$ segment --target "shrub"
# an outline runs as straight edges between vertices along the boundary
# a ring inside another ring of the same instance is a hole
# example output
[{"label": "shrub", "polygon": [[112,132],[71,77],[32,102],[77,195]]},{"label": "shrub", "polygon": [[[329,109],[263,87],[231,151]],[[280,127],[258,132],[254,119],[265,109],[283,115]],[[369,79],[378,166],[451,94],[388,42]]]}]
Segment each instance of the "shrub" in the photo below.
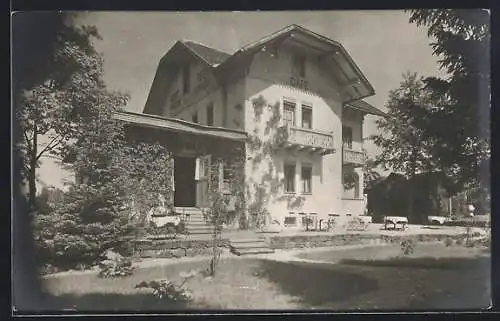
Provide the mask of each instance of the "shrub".
[{"label": "shrub", "polygon": [[414,241],[410,239],[405,239],[407,240],[404,240],[400,243],[401,249],[404,254],[404,255],[408,255],[414,253],[414,245],[415,247]]},{"label": "shrub", "polygon": [[131,275],[133,272],[134,268],[131,261],[114,252],[109,251],[105,254],[107,255],[107,259],[100,262],[99,266],[100,268],[99,276],[105,278],[123,277]]},{"label": "shrub", "polygon": [[135,288],[148,288],[152,289],[152,295],[159,299],[164,299],[168,300],[172,302],[188,302],[192,300],[192,294],[187,290],[183,288],[184,285],[187,280],[195,276],[200,274],[200,272],[196,270],[192,270],[188,272],[181,272],[179,275],[182,280],[180,284],[176,284],[175,282],[164,279],[163,280],[143,281],[136,285]]},{"label": "shrub", "polygon": [[449,237],[445,239],[445,243],[444,241],[446,247],[452,246],[453,244],[453,239]]},{"label": "shrub", "polygon": [[170,301],[177,302],[186,302],[191,301],[192,297],[190,292],[177,285],[171,281],[165,280],[161,280],[157,281],[150,281],[148,282],[144,281],[136,285],[135,288],[148,288],[152,289],[152,295],[159,299],[166,299]]}]

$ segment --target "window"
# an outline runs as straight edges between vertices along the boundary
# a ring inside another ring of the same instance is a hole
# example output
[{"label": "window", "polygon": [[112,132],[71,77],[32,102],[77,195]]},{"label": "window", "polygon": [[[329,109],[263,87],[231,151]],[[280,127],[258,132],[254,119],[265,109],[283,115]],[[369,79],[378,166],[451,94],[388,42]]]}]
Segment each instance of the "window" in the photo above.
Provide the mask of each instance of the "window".
[{"label": "window", "polygon": [[284,166],[285,184],[285,192],[290,193],[296,192],[295,191],[295,164],[287,164]]},{"label": "window", "polygon": [[198,115],[196,111],[192,116],[192,122],[197,123],[198,123]]},{"label": "window", "polygon": [[302,105],[302,127],[304,128],[311,129],[312,127],[312,106]]},{"label": "window", "polygon": [[293,216],[286,216],[284,219],[284,225],[287,226],[296,226],[297,224],[297,217]]},{"label": "window", "polygon": [[197,73],[197,78],[200,83],[206,80],[206,70],[202,70]]},{"label": "window", "polygon": [[344,197],[351,199],[359,199],[360,197],[360,178],[356,171],[345,171],[344,170],[343,175]]},{"label": "window", "polygon": [[209,126],[213,126],[214,124],[214,110],[213,103],[212,103],[207,106],[207,125]]},{"label": "window", "polygon": [[312,167],[309,165],[303,165],[301,171],[302,189],[302,193],[310,194],[312,191]]},{"label": "window", "polygon": [[351,149],[352,147],[352,128],[347,126],[343,126],[342,129],[343,147]]},{"label": "window", "polygon": [[189,65],[187,65],[183,67],[182,72],[183,90],[184,95],[185,94],[189,92],[190,88],[190,70]]},{"label": "window", "polygon": [[306,60],[304,56],[300,55],[294,55],[292,59],[292,72],[294,76],[302,78],[305,78],[305,66]]},{"label": "window", "polygon": [[289,126],[290,127],[295,126],[295,110],[296,106],[295,103],[294,103],[286,101],[283,103],[284,113],[284,119],[285,125]]}]

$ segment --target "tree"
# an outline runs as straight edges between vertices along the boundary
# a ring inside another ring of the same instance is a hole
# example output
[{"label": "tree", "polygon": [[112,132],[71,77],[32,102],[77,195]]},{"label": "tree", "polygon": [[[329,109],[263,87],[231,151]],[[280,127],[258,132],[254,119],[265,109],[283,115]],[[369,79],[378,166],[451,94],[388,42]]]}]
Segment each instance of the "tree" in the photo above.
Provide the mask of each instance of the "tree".
[{"label": "tree", "polygon": [[426,127],[424,114],[433,107],[430,93],[424,89],[424,84],[417,74],[408,72],[404,75],[400,87],[390,92],[386,105],[388,112],[388,117],[377,120],[376,124],[382,133],[371,137],[376,145],[381,148],[381,152],[376,158],[376,162],[382,165],[385,170],[390,169],[397,173],[403,174],[409,182],[408,216],[413,216],[413,190],[412,185],[416,174],[420,172],[429,172],[436,167],[428,153],[434,142],[423,136],[422,131]]},{"label": "tree", "polygon": [[378,182],[382,177],[381,175],[376,169],[379,165],[375,159],[372,159],[368,157],[366,150],[364,150],[365,160],[363,164],[363,189],[364,191],[368,189],[374,184]]},{"label": "tree", "polygon": [[136,236],[137,231],[147,226],[144,218],[147,212],[156,202],[160,193],[167,201],[172,195],[172,181],[170,155],[165,147],[158,143],[132,141],[127,137],[123,123],[112,118],[112,111],[105,110],[97,117],[80,125],[80,134],[70,149],[72,157],[68,159],[71,168],[79,178],[70,188],[62,201],[51,214],[35,216],[35,234],[39,252],[44,262],[63,268],[71,268],[81,264],[88,266],[97,262],[106,251],[110,249],[128,255],[130,239]]},{"label": "tree", "polygon": [[440,57],[439,66],[449,74],[446,78],[427,77],[423,82],[434,98],[436,104],[426,117],[428,124],[423,134],[435,143],[430,153],[449,178],[453,178],[455,184],[459,189],[482,186],[489,189],[490,132],[489,128],[490,96],[489,52],[490,48],[489,11],[483,9],[473,10],[443,9],[421,9],[417,10],[409,10],[411,23],[428,28],[428,36],[433,39],[432,46],[434,55]]},{"label": "tree", "polygon": [[[15,110],[19,110],[21,94],[39,84],[43,83],[51,74],[55,61],[53,57],[57,36],[72,27],[66,21],[75,14],[56,12],[16,12],[12,17],[12,97]],[[13,203],[13,244],[15,248],[13,252],[15,288],[13,295],[13,305],[18,309],[28,308],[32,310],[45,307],[36,269],[38,263],[35,259],[31,225],[31,218],[28,214],[32,209],[36,192],[31,193],[20,183],[27,178],[24,170],[27,166],[27,158],[22,154],[18,144],[24,140],[20,122],[14,116],[13,127],[13,143],[15,144],[12,163],[13,167]],[[27,201],[26,196],[30,197],[31,205]]]},{"label": "tree", "polygon": [[79,124],[97,116],[103,109],[115,109],[126,104],[128,97],[122,94],[108,91],[102,78],[103,68],[102,56],[96,51],[93,45],[93,39],[101,39],[95,27],[71,25],[63,16],[57,16],[57,27],[50,48],[37,59],[37,66],[40,70],[31,75],[20,79],[20,89],[17,93],[16,108],[16,114],[20,127],[19,139],[17,147],[23,158],[21,171],[23,179],[27,181],[29,206],[32,210],[36,209],[36,172],[41,158],[47,155],[64,156],[81,129]]}]

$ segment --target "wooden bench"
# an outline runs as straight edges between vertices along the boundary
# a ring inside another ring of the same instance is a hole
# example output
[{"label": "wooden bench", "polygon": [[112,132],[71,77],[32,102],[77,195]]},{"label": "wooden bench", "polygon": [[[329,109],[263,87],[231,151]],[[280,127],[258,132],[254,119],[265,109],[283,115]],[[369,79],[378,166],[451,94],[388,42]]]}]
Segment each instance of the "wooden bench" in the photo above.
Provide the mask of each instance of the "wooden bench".
[{"label": "wooden bench", "polygon": [[388,226],[390,224],[392,225],[392,229],[397,230],[403,230],[407,229],[408,222],[408,218],[407,217],[393,216],[388,216],[384,217],[384,229],[387,230],[389,229]]}]

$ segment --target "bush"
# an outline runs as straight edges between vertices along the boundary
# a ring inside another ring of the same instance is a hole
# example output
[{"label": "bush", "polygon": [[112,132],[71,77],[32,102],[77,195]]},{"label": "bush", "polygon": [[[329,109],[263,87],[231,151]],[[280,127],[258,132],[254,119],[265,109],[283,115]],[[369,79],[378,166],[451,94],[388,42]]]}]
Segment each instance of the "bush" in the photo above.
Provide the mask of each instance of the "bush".
[{"label": "bush", "polygon": [[179,275],[182,280],[180,284],[176,284],[175,282],[167,280],[163,280],[143,281],[136,285],[135,288],[148,288],[152,289],[152,295],[159,299],[165,299],[171,302],[188,302],[192,300],[192,294],[187,290],[183,288],[184,285],[187,280],[200,274],[201,272],[196,270],[192,270],[189,272],[181,272]]},{"label": "bush", "polygon": [[453,239],[449,237],[445,239],[445,243],[444,241],[446,247],[452,246],[453,244]]},{"label": "bush", "polygon": [[415,245],[413,240],[409,239],[405,239],[407,240],[403,240],[400,245],[401,247],[402,253],[403,251],[404,255],[408,255],[414,253],[414,249]]},{"label": "bush", "polygon": [[159,299],[166,299],[173,302],[187,302],[191,301],[192,296],[190,292],[186,290],[172,282],[167,280],[160,280],[158,281],[150,281],[148,282],[144,281],[136,285],[135,288],[148,288],[152,289],[152,295]]},{"label": "bush", "polygon": [[109,250],[106,254],[107,257],[106,260],[101,261],[99,265],[100,269],[99,276],[105,278],[123,277],[131,275],[133,273],[134,267],[132,266],[132,262],[128,259],[123,258],[122,256]]}]

